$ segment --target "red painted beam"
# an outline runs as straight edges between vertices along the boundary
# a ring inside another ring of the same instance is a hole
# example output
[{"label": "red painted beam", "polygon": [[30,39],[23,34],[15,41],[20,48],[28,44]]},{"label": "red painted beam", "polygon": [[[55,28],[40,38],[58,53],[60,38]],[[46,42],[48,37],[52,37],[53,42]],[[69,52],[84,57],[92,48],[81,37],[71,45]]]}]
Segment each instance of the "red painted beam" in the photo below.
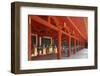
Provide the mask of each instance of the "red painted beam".
[{"label": "red painted beam", "polygon": [[52,20],[53,18],[54,20],[55,21],[57,26],[59,27],[59,22],[55,16],[51,16]]},{"label": "red painted beam", "polygon": [[[85,17],[70,17],[70,19],[75,23],[73,24],[77,25],[77,27],[81,32],[84,36],[86,40],[87,30],[86,32],[87,28],[87,24],[84,23],[87,22],[87,18]],[[84,22],[84,20],[85,20],[85,21]],[[85,26],[86,26],[86,27],[85,28]]]},{"label": "red painted beam", "polygon": [[65,22],[63,27],[67,30],[68,30],[68,34],[70,29],[66,26],[66,24]]},{"label": "red painted beam", "polygon": [[59,32],[60,30],[63,34],[67,34],[66,35],[76,39],[79,39],[77,38],[76,37],[71,35],[68,33],[67,33],[60,29],[54,26],[47,21],[46,21],[41,18],[37,16],[31,16],[33,20],[38,22],[42,24],[47,27]]},{"label": "red painted beam", "polygon": [[84,39],[85,39],[84,35],[83,35],[74,23],[71,19],[70,17],[66,17],[72,24],[73,26],[78,32],[82,37]]},{"label": "red painted beam", "polygon": [[70,36],[71,35],[67,33],[56,27],[46,21],[41,18],[37,16],[31,16],[33,20],[38,22],[49,28],[50,28],[56,31],[61,31],[61,32],[66,34],[66,35]]},{"label": "red painted beam", "polygon": [[38,22],[42,24],[47,27],[57,31],[59,31],[59,29],[54,26],[41,18],[37,16],[31,16],[33,20]]}]

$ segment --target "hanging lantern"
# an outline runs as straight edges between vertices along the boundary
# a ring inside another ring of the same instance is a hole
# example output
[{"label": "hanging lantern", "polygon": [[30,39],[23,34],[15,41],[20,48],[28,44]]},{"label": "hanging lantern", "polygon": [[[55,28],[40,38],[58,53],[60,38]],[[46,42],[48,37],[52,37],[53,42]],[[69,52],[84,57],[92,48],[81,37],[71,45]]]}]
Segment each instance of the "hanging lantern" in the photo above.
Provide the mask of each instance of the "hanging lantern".
[{"label": "hanging lantern", "polygon": [[50,55],[53,51],[53,49],[51,45],[49,48],[49,53]]},{"label": "hanging lantern", "polygon": [[43,48],[43,55],[46,55],[46,48]]},{"label": "hanging lantern", "polygon": [[40,55],[42,55],[42,51],[40,49],[39,54]]},{"label": "hanging lantern", "polygon": [[55,45],[54,50],[55,54],[57,54],[57,47]]},{"label": "hanging lantern", "polygon": [[38,55],[36,46],[34,49],[35,53],[34,51],[34,54],[36,57]]}]

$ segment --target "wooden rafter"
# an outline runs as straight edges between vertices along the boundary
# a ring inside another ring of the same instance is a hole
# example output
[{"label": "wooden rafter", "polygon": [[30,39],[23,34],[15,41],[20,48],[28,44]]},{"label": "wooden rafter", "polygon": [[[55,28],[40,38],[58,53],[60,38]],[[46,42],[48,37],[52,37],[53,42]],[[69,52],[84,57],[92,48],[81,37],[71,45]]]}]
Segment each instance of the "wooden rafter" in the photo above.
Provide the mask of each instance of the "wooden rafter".
[{"label": "wooden rafter", "polygon": [[[71,35],[71,34],[64,31],[54,26],[53,25],[53,24],[47,22],[49,21],[46,21],[41,18],[37,16],[30,16],[32,17],[32,21],[33,20],[40,23],[45,26],[59,32],[60,31],[64,34],[73,38],[77,39],[78,40],[78,38],[76,38],[76,36]],[[67,27],[67,29],[68,29],[68,28]]]},{"label": "wooden rafter", "polygon": [[85,38],[85,37],[80,31],[71,19],[70,17],[66,17],[72,24],[73,27],[77,30],[80,35],[80,37],[81,35],[84,40]]}]

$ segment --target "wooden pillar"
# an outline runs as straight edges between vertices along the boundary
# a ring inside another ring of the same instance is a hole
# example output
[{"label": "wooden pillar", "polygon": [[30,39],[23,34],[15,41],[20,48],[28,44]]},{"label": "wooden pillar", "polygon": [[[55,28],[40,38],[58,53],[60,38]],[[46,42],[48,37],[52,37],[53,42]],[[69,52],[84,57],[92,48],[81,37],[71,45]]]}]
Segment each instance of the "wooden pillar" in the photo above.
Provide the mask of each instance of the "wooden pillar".
[{"label": "wooden pillar", "polygon": [[[38,41],[37,45],[37,49],[39,47],[41,47],[40,36],[40,34],[38,34],[37,41]],[[39,54],[39,50],[37,50],[37,54],[38,52],[37,56],[41,56]]]},{"label": "wooden pillar", "polygon": [[81,42],[81,47],[83,50],[83,42]]},{"label": "wooden pillar", "polygon": [[80,40],[79,43],[79,52],[81,50],[80,47]]},{"label": "wooden pillar", "polygon": [[82,46],[82,41],[81,44],[81,49],[83,49]]},{"label": "wooden pillar", "polygon": [[38,40],[37,45],[38,47],[41,46],[41,39],[39,39],[43,37],[39,34],[38,33],[37,42]]},{"label": "wooden pillar", "polygon": [[81,49],[81,41],[80,43],[80,51]]},{"label": "wooden pillar", "polygon": [[85,46],[84,41],[83,43],[83,49]]},{"label": "wooden pillar", "polygon": [[80,47],[79,40],[78,42],[78,52],[80,50],[79,45]]},{"label": "wooden pillar", "polygon": [[69,35],[68,42],[68,58],[70,56],[71,52],[71,37]]},{"label": "wooden pillar", "polygon": [[81,51],[82,47],[82,42],[80,42],[80,47],[81,45],[80,49]]},{"label": "wooden pillar", "polygon": [[79,42],[80,48],[81,51],[81,42]]},{"label": "wooden pillar", "polygon": [[76,52],[76,39],[74,39],[74,55]]},{"label": "wooden pillar", "polygon": [[82,48],[84,48],[83,45],[83,41],[82,44]]},{"label": "wooden pillar", "polygon": [[85,48],[85,42],[83,42],[83,48]]},{"label": "wooden pillar", "polygon": [[82,41],[81,43],[81,50],[82,48]]},{"label": "wooden pillar", "polygon": [[58,39],[57,52],[57,59],[60,59],[61,57],[61,39],[62,33],[60,32],[58,32]]},{"label": "wooden pillar", "polygon": [[31,54],[32,49],[31,42],[31,17],[29,15],[28,20],[28,60],[31,60],[31,56],[32,52]]}]

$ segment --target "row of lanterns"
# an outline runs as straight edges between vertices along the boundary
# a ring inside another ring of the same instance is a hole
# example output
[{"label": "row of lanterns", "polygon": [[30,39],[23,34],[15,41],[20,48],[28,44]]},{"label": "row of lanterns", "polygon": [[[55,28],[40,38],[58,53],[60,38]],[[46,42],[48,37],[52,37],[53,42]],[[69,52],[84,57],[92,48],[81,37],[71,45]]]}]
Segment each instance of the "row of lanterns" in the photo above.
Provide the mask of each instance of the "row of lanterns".
[{"label": "row of lanterns", "polygon": [[47,48],[41,48],[43,49],[35,47],[32,49],[32,57],[38,56],[51,54],[54,53],[56,54],[57,52],[57,47],[56,46],[54,47],[51,46]]}]

